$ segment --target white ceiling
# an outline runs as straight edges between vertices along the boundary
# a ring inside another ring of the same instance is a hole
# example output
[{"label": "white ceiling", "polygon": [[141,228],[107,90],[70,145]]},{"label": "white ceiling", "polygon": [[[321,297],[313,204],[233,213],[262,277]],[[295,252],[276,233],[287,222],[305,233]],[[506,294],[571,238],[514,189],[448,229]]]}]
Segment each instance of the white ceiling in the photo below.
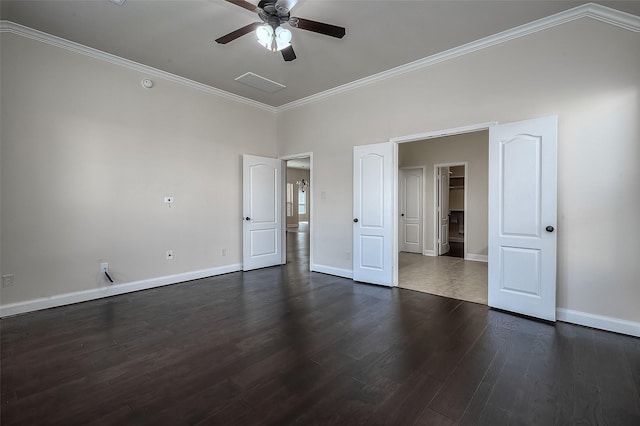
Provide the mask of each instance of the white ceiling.
[{"label": "white ceiling", "polygon": [[[345,27],[346,35],[342,40],[293,28],[293,44],[298,58],[292,62],[284,62],[280,53],[274,54],[259,45],[251,33],[226,45],[216,44],[215,39],[245,25],[259,20],[254,13],[223,0],[127,0],[121,7],[107,0],[14,0],[2,0],[0,12],[1,19],[20,24],[265,104],[277,107],[429,56],[568,9],[587,2],[581,1],[527,0],[493,1],[474,0],[468,1],[332,0],[299,0],[291,15]],[[286,86],[283,90],[268,94],[233,80],[249,71]],[[599,3],[631,14],[640,15],[640,0]],[[255,4],[259,0],[247,0]]]}]

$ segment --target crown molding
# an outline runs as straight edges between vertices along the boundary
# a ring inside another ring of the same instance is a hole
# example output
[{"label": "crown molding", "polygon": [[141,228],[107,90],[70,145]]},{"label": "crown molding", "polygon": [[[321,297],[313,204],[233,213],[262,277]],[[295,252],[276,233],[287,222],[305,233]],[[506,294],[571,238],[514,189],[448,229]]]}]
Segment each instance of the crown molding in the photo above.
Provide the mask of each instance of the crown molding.
[{"label": "crown molding", "polygon": [[203,92],[271,112],[276,113],[278,109],[269,105],[227,92],[223,90],[210,86],[149,66],[142,64],[74,42],[9,21],[3,20],[0,23],[0,32],[6,32],[22,36],[28,38],[96,59],[166,80]]},{"label": "crown molding", "polygon": [[640,32],[640,17],[638,16],[593,3],[588,3],[493,35],[402,65],[319,93],[279,106],[276,112],[281,112],[311,103],[345,92],[430,66],[471,53],[570,22],[582,18],[589,18],[604,22],[634,32]]},{"label": "crown molding", "polygon": [[634,32],[640,32],[640,17],[594,3],[589,3],[492,35],[379,73],[276,107],[272,106],[237,95],[179,76],[64,39],[8,21],[0,21],[0,32],[7,32],[19,35],[130,69],[167,80],[207,93],[251,106],[274,113],[278,113],[318,101],[342,93],[427,67],[471,53],[564,24],[582,18],[590,18]]}]

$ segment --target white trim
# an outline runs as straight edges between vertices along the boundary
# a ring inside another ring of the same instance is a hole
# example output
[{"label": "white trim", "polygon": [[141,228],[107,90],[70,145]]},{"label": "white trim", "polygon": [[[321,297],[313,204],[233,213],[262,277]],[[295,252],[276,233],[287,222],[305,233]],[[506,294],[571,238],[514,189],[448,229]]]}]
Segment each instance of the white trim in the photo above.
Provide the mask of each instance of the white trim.
[{"label": "white trim", "polygon": [[234,272],[242,270],[242,265],[238,264],[234,264],[226,266],[195,271],[137,281],[88,290],[57,295],[10,304],[0,306],[0,318],[8,316],[56,307],[103,298],[121,294],[133,292],[173,284]]},{"label": "white trim", "polygon": [[277,108],[278,113],[284,111],[314,102],[322,99],[407,73],[417,70],[506,42],[582,18],[592,18],[634,32],[640,32],[640,17],[624,12],[593,3],[589,3],[486,37],[391,69],[291,102]]},{"label": "white trim", "polygon": [[424,250],[423,253],[424,256],[428,256],[435,257],[436,255],[434,250]]},{"label": "white trim", "polygon": [[490,122],[468,125],[448,129],[431,131],[422,133],[390,138],[389,142],[400,143],[414,142],[429,139],[475,132],[489,129],[490,127],[498,124],[497,120]]},{"label": "white trim", "polygon": [[572,310],[561,308],[557,308],[556,311],[557,320],[580,325],[633,336],[640,337],[640,323],[621,319]]},{"label": "white trim", "polygon": [[[392,219],[392,226],[395,228],[391,230],[392,250],[392,260],[391,264],[392,272],[392,277],[391,286],[398,286],[399,282],[399,235],[394,234],[399,231],[399,217],[398,213],[399,200],[398,196],[399,178],[399,153],[398,144],[392,144],[392,171],[391,175],[393,180],[391,184],[392,188],[392,199],[394,208],[391,209]],[[423,192],[424,190],[424,171],[423,173]],[[424,237],[423,239],[423,250],[424,248]]]},{"label": "white trim", "polygon": [[588,3],[475,41],[357,80],[277,107],[272,106],[246,98],[203,84],[104,52],[5,20],[0,21],[0,32],[8,32],[20,35],[78,53],[172,81],[199,90],[272,112],[277,113],[315,102],[335,95],[382,81],[409,72],[417,70],[525,36],[582,18],[590,18],[634,32],[640,32],[640,17],[594,3]]},{"label": "white trim", "polygon": [[353,279],[353,271],[345,269],[337,268],[329,266],[316,264],[311,264],[311,272],[317,272],[326,274],[345,278],[349,279]]},{"label": "white trim", "polygon": [[277,108],[201,83],[155,68],[145,65],[105,52],[40,31],[13,22],[2,20],[0,23],[0,32],[8,32],[28,38],[96,59],[100,60],[152,76],[160,78],[179,84],[210,94],[238,102],[274,113],[277,113]]},{"label": "white trim", "polygon": [[478,255],[480,254],[467,253],[464,259],[467,260],[472,261],[483,262],[488,263],[488,255]]}]

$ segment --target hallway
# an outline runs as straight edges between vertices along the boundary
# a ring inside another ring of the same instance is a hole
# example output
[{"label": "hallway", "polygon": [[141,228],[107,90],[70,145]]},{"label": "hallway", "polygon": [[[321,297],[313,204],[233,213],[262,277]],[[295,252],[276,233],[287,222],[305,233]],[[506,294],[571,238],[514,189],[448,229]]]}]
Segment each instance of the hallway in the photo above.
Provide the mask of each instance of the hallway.
[{"label": "hallway", "polygon": [[287,228],[286,233],[287,264],[293,264],[297,266],[298,270],[309,272],[310,252],[310,245],[309,222],[299,222],[298,228]]}]

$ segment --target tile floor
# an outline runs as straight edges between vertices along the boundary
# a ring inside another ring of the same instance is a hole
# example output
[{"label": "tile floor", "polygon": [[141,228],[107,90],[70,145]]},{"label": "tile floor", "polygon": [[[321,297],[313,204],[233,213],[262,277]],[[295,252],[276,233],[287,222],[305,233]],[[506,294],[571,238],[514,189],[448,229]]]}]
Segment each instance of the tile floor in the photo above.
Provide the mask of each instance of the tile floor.
[{"label": "tile floor", "polygon": [[400,252],[399,257],[399,287],[487,305],[488,264],[484,262],[469,261],[460,258],[440,256],[436,257],[428,256],[423,256],[419,254]]}]

